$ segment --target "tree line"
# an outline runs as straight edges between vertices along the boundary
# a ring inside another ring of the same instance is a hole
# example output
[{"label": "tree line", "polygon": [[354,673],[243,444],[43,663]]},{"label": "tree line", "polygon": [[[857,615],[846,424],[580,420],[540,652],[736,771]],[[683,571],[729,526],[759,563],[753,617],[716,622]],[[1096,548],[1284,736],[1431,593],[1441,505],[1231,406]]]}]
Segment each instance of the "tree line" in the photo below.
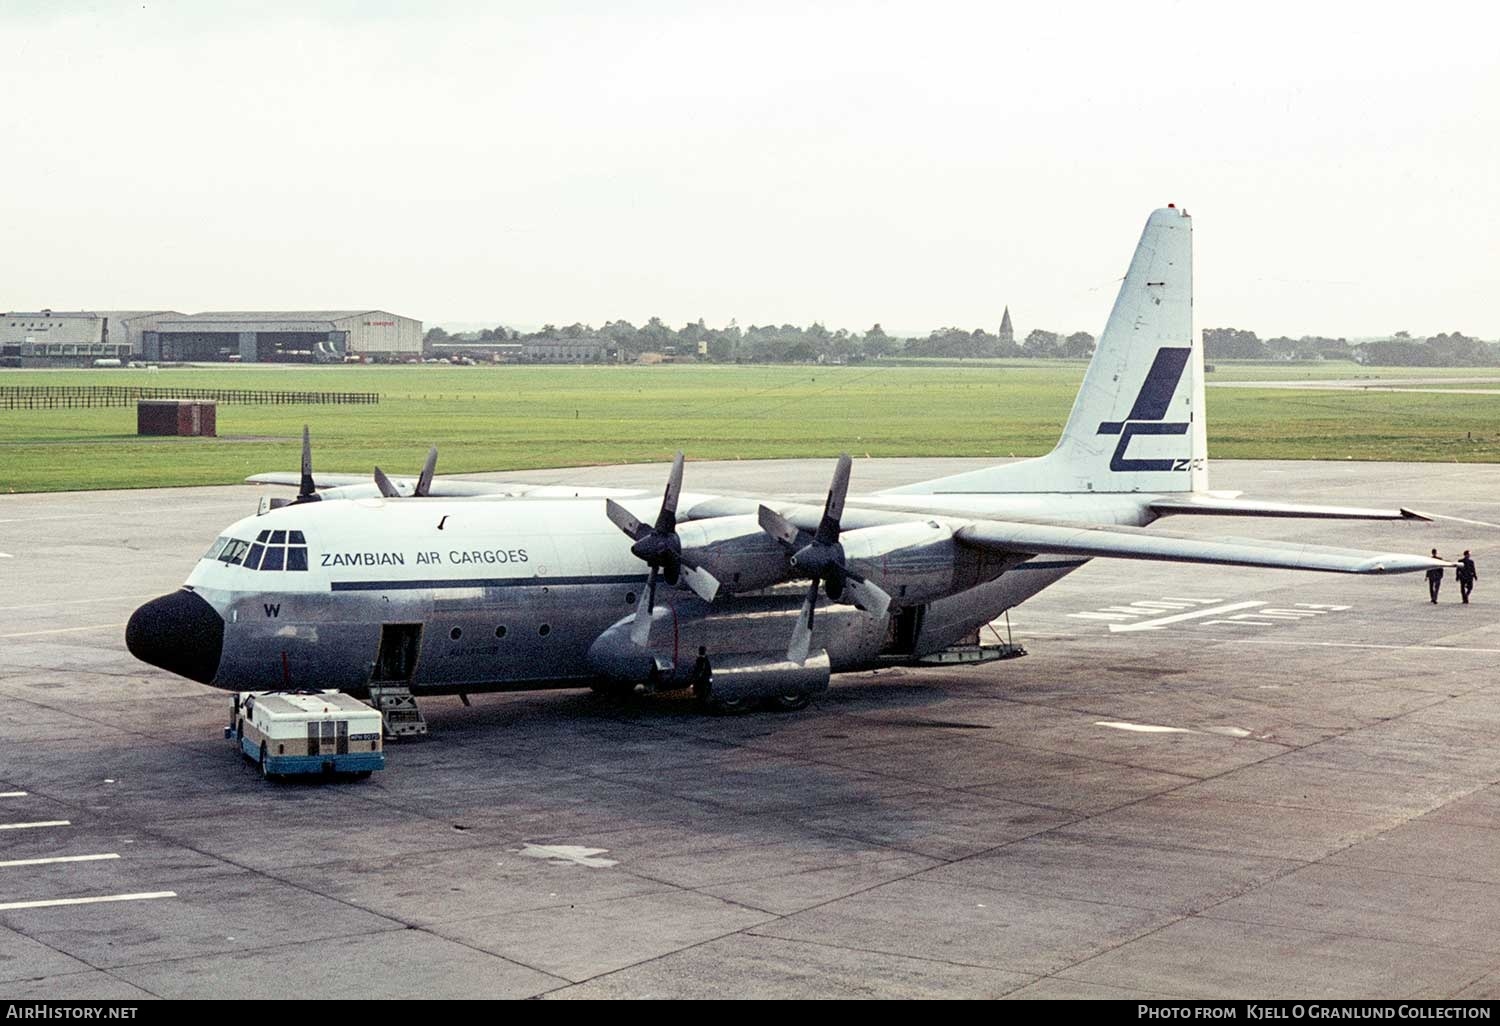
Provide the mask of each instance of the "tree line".
[{"label": "tree line", "polygon": [[[639,327],[626,320],[612,320],[597,328],[580,322],[561,327],[549,324],[530,333],[503,326],[455,335],[435,326],[424,335],[427,345],[447,343],[595,343],[616,353],[615,359],[632,362],[644,353],[656,352],[726,363],[860,362],[895,357],[915,357],[956,359],[1009,358],[1087,359],[1094,352],[1096,337],[1082,330],[1068,334],[1037,328],[1018,342],[986,329],[939,328],[924,336],[902,337],[889,334],[877,323],[863,333],[829,329],[818,322],[805,327],[790,324],[710,327],[701,319],[674,329],[655,316]],[[1256,332],[1233,328],[1209,328],[1202,331],[1207,360],[1346,360],[1369,365],[1400,366],[1500,366],[1500,347],[1456,331],[1418,339],[1401,330],[1386,339],[1354,341],[1316,336],[1259,338]]]},{"label": "tree line", "polygon": [[1500,346],[1467,336],[1458,331],[1417,339],[1404,330],[1387,338],[1350,343],[1347,339],[1309,336],[1294,339],[1284,336],[1262,340],[1252,331],[1230,328],[1212,328],[1203,332],[1206,359],[1289,360],[1341,359],[1374,366],[1500,366]]},{"label": "tree line", "polygon": [[504,326],[453,335],[436,326],[425,334],[427,346],[446,343],[597,343],[617,351],[619,359],[630,361],[647,352],[692,356],[714,362],[859,362],[899,356],[953,358],[1088,358],[1094,350],[1096,338],[1085,331],[1064,334],[1043,329],[1032,330],[1020,343],[985,329],[940,328],[918,338],[889,335],[878,323],[862,333],[830,329],[818,322],[805,327],[789,324],[740,326],[732,321],[723,328],[708,327],[702,319],[674,330],[655,316],[639,327],[625,320],[609,321],[599,328],[580,323],[565,326],[545,325],[537,331],[524,333]]}]

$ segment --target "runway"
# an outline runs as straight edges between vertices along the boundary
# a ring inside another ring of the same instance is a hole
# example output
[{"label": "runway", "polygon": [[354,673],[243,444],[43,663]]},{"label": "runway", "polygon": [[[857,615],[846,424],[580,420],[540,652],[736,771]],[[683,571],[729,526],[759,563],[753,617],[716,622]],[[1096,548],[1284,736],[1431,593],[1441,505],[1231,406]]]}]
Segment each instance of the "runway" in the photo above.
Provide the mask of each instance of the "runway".
[{"label": "runway", "polygon": [[[1461,606],[1451,574],[1435,607],[1420,575],[1370,578],[1095,560],[1009,617],[1027,658],[970,669],[903,669],[836,677],[830,691],[801,713],[708,718],[683,699],[604,700],[576,691],[423,700],[431,737],[388,748],[388,768],[363,783],[267,784],[221,737],[230,697],[134,661],[123,648],[124,621],[142,600],[175,589],[222,526],[253,511],[262,490],[251,486],[0,496],[0,794],[0,995],[10,998],[295,997],[1500,997],[1500,621],[1500,587],[1490,584],[1500,536],[1500,466],[1215,461],[1213,486],[1291,501],[1404,505],[1454,518],[1427,524],[1182,518],[1159,525],[1175,533],[1285,539],[1404,552],[1474,550],[1481,574],[1472,605]],[[688,464],[689,491],[821,492],[832,460]],[[854,493],[984,465],[978,460],[856,460]],[[661,487],[662,465],[485,476]]]}]

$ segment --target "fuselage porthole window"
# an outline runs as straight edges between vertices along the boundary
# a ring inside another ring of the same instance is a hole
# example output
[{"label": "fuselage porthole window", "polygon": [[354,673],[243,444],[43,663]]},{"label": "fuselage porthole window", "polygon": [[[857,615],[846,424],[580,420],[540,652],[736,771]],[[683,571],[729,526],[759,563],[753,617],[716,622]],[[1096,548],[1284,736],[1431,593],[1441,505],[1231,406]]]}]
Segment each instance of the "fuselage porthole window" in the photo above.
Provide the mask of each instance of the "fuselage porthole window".
[{"label": "fuselage porthole window", "polygon": [[459,627],[453,627],[450,631],[450,636],[451,640],[456,641],[460,640],[462,636],[462,629]]},{"label": "fuselage porthole window", "polygon": [[625,596],[625,603],[627,606],[636,604],[636,596],[634,592],[627,592]]},{"label": "fuselage porthole window", "polygon": [[495,627],[495,637],[498,639],[504,638],[507,633],[507,628],[503,625]]},{"label": "fuselage porthole window", "polygon": [[550,625],[544,623],[539,627],[538,632],[539,636],[544,637],[548,636],[551,631]]}]

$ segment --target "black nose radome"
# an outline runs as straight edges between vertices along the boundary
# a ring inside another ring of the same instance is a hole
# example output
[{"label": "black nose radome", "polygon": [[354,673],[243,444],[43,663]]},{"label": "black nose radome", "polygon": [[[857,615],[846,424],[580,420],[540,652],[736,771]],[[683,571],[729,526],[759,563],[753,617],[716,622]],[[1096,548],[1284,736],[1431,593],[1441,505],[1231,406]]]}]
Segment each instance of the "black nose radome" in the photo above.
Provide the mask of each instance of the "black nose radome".
[{"label": "black nose radome", "polygon": [[201,683],[210,683],[216,675],[223,647],[224,621],[208,602],[193,592],[183,589],[145,603],[135,611],[128,622],[126,633],[127,649],[138,659]]}]

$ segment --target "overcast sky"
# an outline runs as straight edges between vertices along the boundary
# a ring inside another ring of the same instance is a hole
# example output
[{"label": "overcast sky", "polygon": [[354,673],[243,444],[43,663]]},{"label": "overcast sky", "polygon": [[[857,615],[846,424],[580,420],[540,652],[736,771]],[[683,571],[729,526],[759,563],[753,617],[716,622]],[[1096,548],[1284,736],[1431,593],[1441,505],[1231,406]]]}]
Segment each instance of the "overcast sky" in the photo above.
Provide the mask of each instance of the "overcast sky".
[{"label": "overcast sky", "polygon": [[0,0],[0,307],[234,309],[381,307],[433,323],[541,324],[610,319],[805,324],[915,331],[946,325],[995,327],[1008,303],[1018,329],[1099,330],[1149,210],[1173,201],[1195,215],[1197,324],[1293,335],[1450,331],[1500,338],[1500,20],[1495,3],[944,3],[472,2],[134,3]]}]

